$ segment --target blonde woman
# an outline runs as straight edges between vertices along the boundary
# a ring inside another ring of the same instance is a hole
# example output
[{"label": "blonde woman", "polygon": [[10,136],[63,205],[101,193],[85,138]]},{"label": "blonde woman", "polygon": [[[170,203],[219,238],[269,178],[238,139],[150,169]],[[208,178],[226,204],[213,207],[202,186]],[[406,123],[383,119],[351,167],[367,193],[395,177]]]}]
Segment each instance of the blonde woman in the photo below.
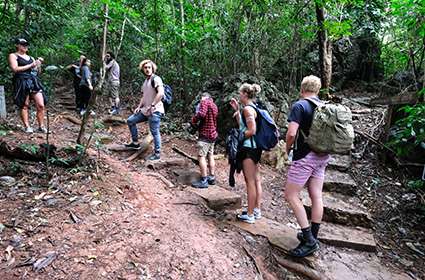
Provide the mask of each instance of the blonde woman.
[{"label": "blonde woman", "polygon": [[257,147],[254,137],[256,133],[256,119],[257,117],[256,106],[254,102],[257,94],[261,91],[261,87],[256,84],[243,83],[239,89],[239,101],[243,106],[241,114],[240,111],[239,104],[237,100],[233,98],[230,103],[235,112],[234,116],[238,122],[240,131],[243,135],[243,142],[241,147],[238,152],[238,162],[242,164],[241,168],[243,172],[247,189],[248,205],[248,209],[237,216],[239,220],[248,223],[255,223],[255,220],[261,218],[261,212],[260,208],[261,204],[262,190],[261,181],[258,164],[261,158],[262,150]]}]

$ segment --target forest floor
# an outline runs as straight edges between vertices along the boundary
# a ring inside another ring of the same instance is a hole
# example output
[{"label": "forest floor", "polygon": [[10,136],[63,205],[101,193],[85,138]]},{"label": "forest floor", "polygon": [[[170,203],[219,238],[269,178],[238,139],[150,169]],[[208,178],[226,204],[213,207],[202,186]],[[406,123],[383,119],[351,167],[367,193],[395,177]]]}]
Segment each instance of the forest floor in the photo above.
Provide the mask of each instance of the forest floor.
[{"label": "forest floor", "polygon": [[[304,279],[296,268],[288,270],[278,264],[278,259],[287,258],[284,253],[271,246],[266,238],[250,234],[230,224],[228,220],[235,212],[223,212],[210,210],[198,195],[190,191],[190,187],[177,182],[171,166],[152,170],[141,157],[131,161],[126,160],[132,153],[117,153],[109,151],[106,145],[93,146],[88,151],[88,156],[79,167],[67,168],[50,165],[51,179],[46,179],[45,163],[11,159],[0,156],[0,176],[11,175],[16,181],[9,186],[0,185],[0,279],[272,279]],[[372,215],[375,224],[373,228],[378,252],[364,252],[321,244],[321,250],[313,258],[323,279],[421,279],[425,276],[424,260],[424,224],[421,217],[413,212],[414,195],[405,188],[398,172],[388,167],[380,166],[369,144],[359,141],[361,154],[349,171],[359,185],[361,199]],[[283,197],[285,170],[280,171],[261,165],[264,191],[263,216],[295,229],[296,221]],[[50,143],[59,148],[74,147],[80,127],[64,117],[65,110],[54,98],[50,106]],[[7,133],[0,138],[11,147],[22,147],[31,150],[34,144],[45,143],[45,134],[26,134],[20,130],[17,115],[13,112],[8,116]],[[163,134],[162,161],[183,158],[172,149],[176,146],[188,154],[196,156],[196,143],[193,137],[179,133]],[[242,175],[236,176],[236,187],[231,188],[227,186],[228,166],[225,157],[218,156],[216,176],[220,187],[242,196],[243,205],[247,202]],[[117,145],[130,141],[126,124],[119,126],[109,126],[97,129],[96,135],[110,139]],[[383,108],[369,111],[371,130],[380,124]],[[70,89],[62,87],[55,92],[56,96],[73,96]],[[98,108],[96,119],[106,114],[109,107]],[[140,133],[146,135],[147,124],[139,124]],[[197,170],[196,165],[190,162],[184,168]],[[219,147],[216,152],[221,155],[224,149]],[[106,98],[102,97],[99,103],[106,104]],[[128,116],[131,111],[124,111],[122,116]]]}]

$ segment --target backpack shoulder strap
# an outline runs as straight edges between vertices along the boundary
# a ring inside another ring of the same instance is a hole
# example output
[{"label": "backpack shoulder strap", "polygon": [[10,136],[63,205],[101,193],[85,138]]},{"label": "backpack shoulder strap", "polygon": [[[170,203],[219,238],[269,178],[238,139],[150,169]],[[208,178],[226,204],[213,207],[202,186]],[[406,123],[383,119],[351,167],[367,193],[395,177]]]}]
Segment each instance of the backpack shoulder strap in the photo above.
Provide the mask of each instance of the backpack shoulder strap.
[{"label": "backpack shoulder strap", "polygon": [[309,97],[304,99],[306,100],[313,104],[317,107],[321,107],[325,105],[325,103],[320,100],[317,100],[313,98]]}]

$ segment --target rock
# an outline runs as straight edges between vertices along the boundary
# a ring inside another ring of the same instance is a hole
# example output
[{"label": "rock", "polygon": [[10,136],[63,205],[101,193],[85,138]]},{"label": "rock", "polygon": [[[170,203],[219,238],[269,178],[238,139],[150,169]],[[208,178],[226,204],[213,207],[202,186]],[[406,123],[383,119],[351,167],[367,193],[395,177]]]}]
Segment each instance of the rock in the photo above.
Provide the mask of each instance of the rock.
[{"label": "rock", "polygon": [[189,185],[189,187],[192,183],[193,182],[201,179],[201,176],[198,170],[184,169],[175,169],[177,170],[173,170],[173,174],[178,177],[176,179],[178,183],[185,185]]},{"label": "rock", "polygon": [[203,198],[206,202],[208,207],[216,211],[220,211],[230,209],[237,209],[241,207],[241,199],[240,195],[217,186],[211,186],[204,189],[190,188],[190,191],[198,195]]},{"label": "rock", "polygon": [[[359,199],[355,197],[350,197],[337,193],[333,193],[323,192],[323,197],[324,211],[323,220],[329,222],[341,224],[345,225],[365,227],[368,228],[372,227],[372,219],[369,213],[362,207]],[[308,214],[310,214],[311,208],[311,202],[307,191],[301,192],[301,197]]]},{"label": "rock", "polygon": [[345,171],[348,170],[351,165],[351,156],[349,155],[341,155],[333,154],[335,155],[331,155],[331,159],[329,163],[328,168],[336,169],[341,171]]},{"label": "rock", "polygon": [[323,188],[324,191],[331,192],[336,192],[352,196],[356,195],[357,187],[357,185],[350,175],[336,170],[329,169],[327,170],[326,171],[325,178]]},{"label": "rock", "polygon": [[376,251],[376,243],[373,234],[372,230],[359,227],[349,227],[335,224],[327,223],[322,223],[319,233],[318,239],[322,242],[333,246],[349,248],[361,251],[374,252]]},{"label": "rock", "polygon": [[257,101],[266,107],[280,128],[285,128],[287,125],[286,117],[290,108],[290,97],[285,93],[280,91],[275,85],[268,81],[259,79],[259,78],[245,74],[237,74],[223,78],[214,78],[205,82],[198,96],[193,102],[188,110],[194,111],[196,103],[199,101],[201,92],[206,92],[210,93],[219,109],[220,107],[218,118],[218,129],[220,139],[224,139],[226,136],[230,128],[236,127],[236,121],[232,119],[233,110],[229,104],[231,98],[238,98],[239,95],[238,90],[241,85],[246,82],[259,84],[262,90],[257,97]]},{"label": "rock", "polygon": [[261,163],[264,163],[269,165],[277,169],[281,169],[285,167],[285,164],[288,158],[285,147],[286,147],[286,144],[284,140],[280,140],[276,147],[274,148],[270,151],[264,151],[261,157]]},{"label": "rock", "polygon": [[407,242],[406,245],[408,248],[420,255],[425,256],[425,252],[422,251],[418,249],[415,245],[410,242]]},{"label": "rock", "polygon": [[3,186],[8,187],[14,185],[16,181],[15,178],[14,178],[10,176],[4,176],[0,177],[0,186]]},{"label": "rock", "polygon": [[286,252],[296,247],[299,242],[296,238],[297,231],[285,225],[279,223],[275,221],[263,217],[259,220],[256,220],[255,224],[248,224],[243,222],[237,221],[233,221],[229,222],[229,223],[250,233],[254,235],[264,236],[268,239],[271,244],[278,247]]}]

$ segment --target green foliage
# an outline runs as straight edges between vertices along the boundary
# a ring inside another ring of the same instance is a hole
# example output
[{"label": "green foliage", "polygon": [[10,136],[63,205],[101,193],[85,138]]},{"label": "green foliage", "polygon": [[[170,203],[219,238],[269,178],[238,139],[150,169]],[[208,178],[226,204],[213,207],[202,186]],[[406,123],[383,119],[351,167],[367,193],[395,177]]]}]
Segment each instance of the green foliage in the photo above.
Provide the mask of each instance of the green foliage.
[{"label": "green foliage", "polygon": [[39,150],[40,149],[38,145],[34,144],[22,143],[24,144],[20,144],[19,147],[25,151],[32,154],[37,154]]},{"label": "green foliage", "polygon": [[407,183],[409,184],[407,184],[410,189],[415,190],[425,190],[425,181],[423,180],[412,180]]},{"label": "green foliage", "polygon": [[396,122],[397,129],[392,137],[389,142],[390,146],[394,148],[396,152],[399,156],[405,156],[412,152],[414,149],[420,145],[425,145],[425,104],[417,104],[412,106],[410,105],[405,106],[400,109],[406,116]]}]

